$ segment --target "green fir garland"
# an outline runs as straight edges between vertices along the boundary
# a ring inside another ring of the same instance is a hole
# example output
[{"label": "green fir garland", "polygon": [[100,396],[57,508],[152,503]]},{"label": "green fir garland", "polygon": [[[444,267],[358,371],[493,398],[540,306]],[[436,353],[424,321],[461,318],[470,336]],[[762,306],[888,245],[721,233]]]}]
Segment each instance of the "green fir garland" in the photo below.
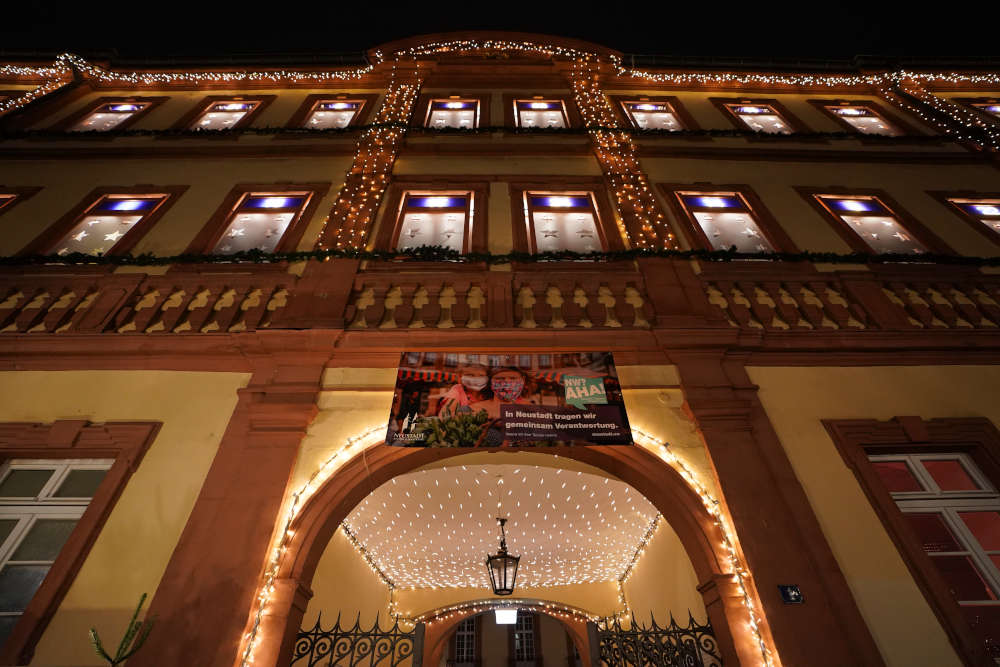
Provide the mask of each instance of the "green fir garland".
[{"label": "green fir garland", "polygon": [[612,262],[660,258],[722,262],[738,260],[762,260],[772,262],[809,262],[837,264],[927,264],[981,267],[986,266],[1000,266],[1000,256],[979,257],[932,253],[919,254],[887,254],[816,252],[749,253],[737,251],[735,247],[725,250],[632,249],[584,253],[566,251],[531,253],[514,251],[507,253],[473,252],[465,254],[439,246],[422,246],[403,250],[368,250],[355,248],[285,252],[267,252],[254,249],[226,255],[210,254],[187,254],[160,256],[150,254],[92,255],[81,253],[0,257],[0,265],[13,267],[50,264],[73,265],[151,266],[206,263],[261,264],[339,259],[384,262],[441,262],[488,265],[561,261]]}]

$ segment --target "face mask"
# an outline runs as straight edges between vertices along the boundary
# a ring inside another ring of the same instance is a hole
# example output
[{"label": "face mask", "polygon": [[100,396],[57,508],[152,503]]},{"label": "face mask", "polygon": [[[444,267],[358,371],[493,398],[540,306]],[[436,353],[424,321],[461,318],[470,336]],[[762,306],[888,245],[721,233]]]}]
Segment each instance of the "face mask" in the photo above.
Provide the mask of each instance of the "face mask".
[{"label": "face mask", "polygon": [[461,377],[461,382],[464,386],[474,390],[481,390],[486,387],[489,379],[485,376],[467,375]]},{"label": "face mask", "polygon": [[521,393],[524,386],[524,380],[522,377],[512,378],[499,378],[495,377],[491,382],[491,386],[493,391],[500,400],[506,402],[513,402]]}]

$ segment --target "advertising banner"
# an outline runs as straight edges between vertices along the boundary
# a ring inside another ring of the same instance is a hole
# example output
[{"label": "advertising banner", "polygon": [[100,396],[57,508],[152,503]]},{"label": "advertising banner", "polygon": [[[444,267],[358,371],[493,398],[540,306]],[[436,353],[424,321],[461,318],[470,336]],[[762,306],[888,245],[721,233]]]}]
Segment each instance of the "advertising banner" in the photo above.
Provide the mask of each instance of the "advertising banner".
[{"label": "advertising banner", "polygon": [[400,362],[385,444],[415,447],[519,447],[569,445],[632,445],[631,433],[611,352],[532,354],[477,354],[430,352],[405,352]]}]

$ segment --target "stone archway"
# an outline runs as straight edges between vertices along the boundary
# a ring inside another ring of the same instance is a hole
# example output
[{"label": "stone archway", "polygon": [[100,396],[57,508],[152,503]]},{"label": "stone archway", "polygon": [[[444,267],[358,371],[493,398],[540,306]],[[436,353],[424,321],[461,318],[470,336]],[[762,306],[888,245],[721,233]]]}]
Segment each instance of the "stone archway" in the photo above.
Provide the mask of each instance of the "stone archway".
[{"label": "stone archway", "polygon": [[[729,554],[725,551],[722,531],[701,500],[676,470],[647,450],[638,446],[578,446],[544,448],[531,451],[575,459],[611,474],[639,491],[651,502],[675,530],[695,570],[709,619],[712,623],[723,659],[729,664],[757,664],[760,660],[760,644],[749,630],[750,618],[729,565]],[[255,664],[283,666],[288,664],[311,591],[310,585],[321,555],[340,524],[352,509],[379,486],[393,478],[434,462],[469,453],[465,448],[405,448],[377,445],[365,450],[339,468],[305,504],[292,525],[293,534],[274,583],[275,593],[258,629],[260,639],[255,652]],[[500,458],[505,451],[518,450],[494,450]]]}]

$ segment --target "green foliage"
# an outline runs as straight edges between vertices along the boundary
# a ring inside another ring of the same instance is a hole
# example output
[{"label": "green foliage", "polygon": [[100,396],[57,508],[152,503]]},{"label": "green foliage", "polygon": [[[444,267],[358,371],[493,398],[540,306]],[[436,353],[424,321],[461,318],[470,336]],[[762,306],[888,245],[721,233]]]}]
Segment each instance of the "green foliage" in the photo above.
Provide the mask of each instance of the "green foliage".
[{"label": "green foliage", "polygon": [[141,609],[147,597],[147,593],[143,593],[116,652],[113,657],[107,653],[97,632],[96,628],[91,628],[89,632],[91,643],[98,656],[107,661],[111,667],[116,667],[122,664],[139,650],[145,642],[153,626],[155,619],[149,618],[142,621],[137,620]]},{"label": "green foliage", "polygon": [[474,447],[482,433],[484,425],[488,423],[489,419],[485,409],[474,413],[470,412],[462,412],[436,418],[432,417],[423,417],[418,420],[414,428],[415,432],[425,434],[424,444],[428,446],[449,447]]}]

